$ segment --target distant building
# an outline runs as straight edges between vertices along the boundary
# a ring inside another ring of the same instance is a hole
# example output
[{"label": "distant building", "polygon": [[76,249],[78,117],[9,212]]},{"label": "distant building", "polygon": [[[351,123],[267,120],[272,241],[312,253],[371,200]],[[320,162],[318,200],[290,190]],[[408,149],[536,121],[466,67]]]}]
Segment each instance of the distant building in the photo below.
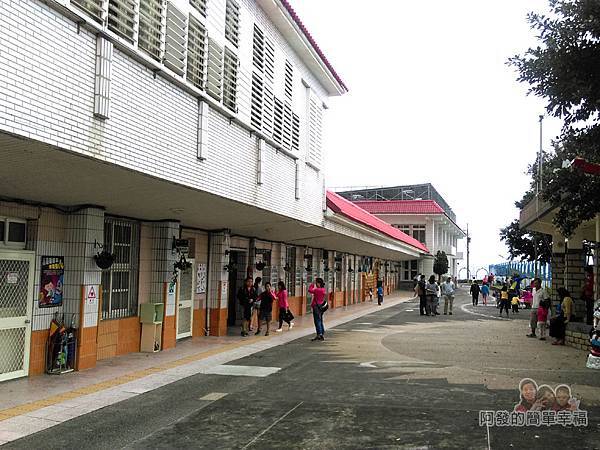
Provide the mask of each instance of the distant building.
[{"label": "distant building", "polygon": [[427,275],[433,274],[433,256],[440,250],[445,252],[449,261],[449,275],[458,276],[457,262],[463,258],[457,252],[457,241],[466,236],[462,229],[456,224],[456,216],[449,205],[430,183],[425,184],[384,187],[345,188],[335,189],[339,195],[353,202],[368,212],[376,216],[426,245],[431,255],[424,255],[415,260],[403,261],[400,273],[400,281],[410,281],[420,273]]}]

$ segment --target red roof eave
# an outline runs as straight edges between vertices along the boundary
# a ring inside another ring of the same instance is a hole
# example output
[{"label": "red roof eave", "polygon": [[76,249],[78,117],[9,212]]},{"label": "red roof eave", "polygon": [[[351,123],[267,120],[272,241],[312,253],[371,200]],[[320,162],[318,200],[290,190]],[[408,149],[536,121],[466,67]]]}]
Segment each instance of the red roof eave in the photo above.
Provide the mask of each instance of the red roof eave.
[{"label": "red roof eave", "polygon": [[416,239],[410,236],[373,215],[346,199],[331,191],[327,191],[327,206],[334,212],[342,215],[356,222],[366,226],[406,244],[426,253],[430,253],[427,247]]},{"label": "red roof eave", "polygon": [[577,157],[573,162],[573,166],[580,169],[585,173],[593,175],[600,175],[600,164],[592,163],[587,161],[581,157]]},{"label": "red roof eave", "polygon": [[332,75],[342,88],[344,91],[348,92],[348,88],[343,81],[318,45],[315,40],[301,20],[291,5],[288,0],[280,0],[282,5],[283,5],[291,17],[302,32],[315,51]]}]

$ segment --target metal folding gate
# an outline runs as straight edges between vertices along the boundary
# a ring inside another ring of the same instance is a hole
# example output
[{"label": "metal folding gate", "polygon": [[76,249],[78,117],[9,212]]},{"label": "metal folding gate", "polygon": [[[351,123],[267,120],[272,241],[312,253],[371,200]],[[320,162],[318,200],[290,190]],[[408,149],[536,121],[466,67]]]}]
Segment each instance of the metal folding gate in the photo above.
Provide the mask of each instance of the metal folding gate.
[{"label": "metal folding gate", "polygon": [[34,254],[30,252],[16,252],[0,251],[0,381],[25,376],[29,373],[29,362],[31,331],[31,322],[33,302],[33,286]]}]

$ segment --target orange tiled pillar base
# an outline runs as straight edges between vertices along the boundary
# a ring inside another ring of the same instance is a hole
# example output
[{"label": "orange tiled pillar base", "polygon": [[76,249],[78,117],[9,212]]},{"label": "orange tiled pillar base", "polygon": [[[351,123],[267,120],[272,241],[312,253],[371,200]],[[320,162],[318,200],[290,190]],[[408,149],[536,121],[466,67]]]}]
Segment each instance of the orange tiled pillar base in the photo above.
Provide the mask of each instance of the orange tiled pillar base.
[{"label": "orange tiled pillar base", "polygon": [[227,329],[228,309],[224,308],[219,309],[210,309],[210,336],[223,336],[227,335]]},{"label": "orange tiled pillar base", "polygon": [[77,370],[83,370],[95,367],[97,359],[97,327],[89,327],[80,329],[78,341],[78,347]]},{"label": "orange tiled pillar base", "polygon": [[45,373],[45,360],[46,350],[49,332],[48,330],[42,330],[38,331],[32,331],[31,336],[31,345],[29,367],[29,375],[39,375]]}]

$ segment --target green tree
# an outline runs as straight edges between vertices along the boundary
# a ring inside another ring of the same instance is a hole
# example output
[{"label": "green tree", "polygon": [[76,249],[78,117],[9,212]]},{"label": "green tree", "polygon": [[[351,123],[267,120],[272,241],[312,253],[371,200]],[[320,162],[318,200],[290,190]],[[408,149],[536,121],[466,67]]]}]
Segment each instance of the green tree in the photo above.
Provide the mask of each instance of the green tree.
[{"label": "green tree", "polygon": [[540,233],[528,231],[520,228],[518,220],[514,220],[511,224],[500,230],[500,239],[507,245],[511,259],[518,259],[522,261],[535,261],[537,256],[537,261],[544,263],[550,262],[552,254],[552,236]]},{"label": "green tree", "polygon": [[442,251],[437,251],[434,261],[433,268],[434,273],[438,276],[438,280],[441,281],[441,276],[448,273],[449,264],[448,259],[446,253]]},{"label": "green tree", "polygon": [[600,177],[593,177],[563,167],[563,161],[570,161],[576,156],[580,156],[592,162],[600,162],[600,2],[596,0],[549,0],[550,14],[529,13],[528,20],[532,29],[538,33],[539,45],[509,59],[509,64],[517,69],[519,81],[530,84],[529,93],[547,99],[546,109],[549,114],[564,121],[562,133],[544,165],[542,198],[558,209],[554,223],[565,236],[570,236],[581,223],[594,217],[600,210]]}]

